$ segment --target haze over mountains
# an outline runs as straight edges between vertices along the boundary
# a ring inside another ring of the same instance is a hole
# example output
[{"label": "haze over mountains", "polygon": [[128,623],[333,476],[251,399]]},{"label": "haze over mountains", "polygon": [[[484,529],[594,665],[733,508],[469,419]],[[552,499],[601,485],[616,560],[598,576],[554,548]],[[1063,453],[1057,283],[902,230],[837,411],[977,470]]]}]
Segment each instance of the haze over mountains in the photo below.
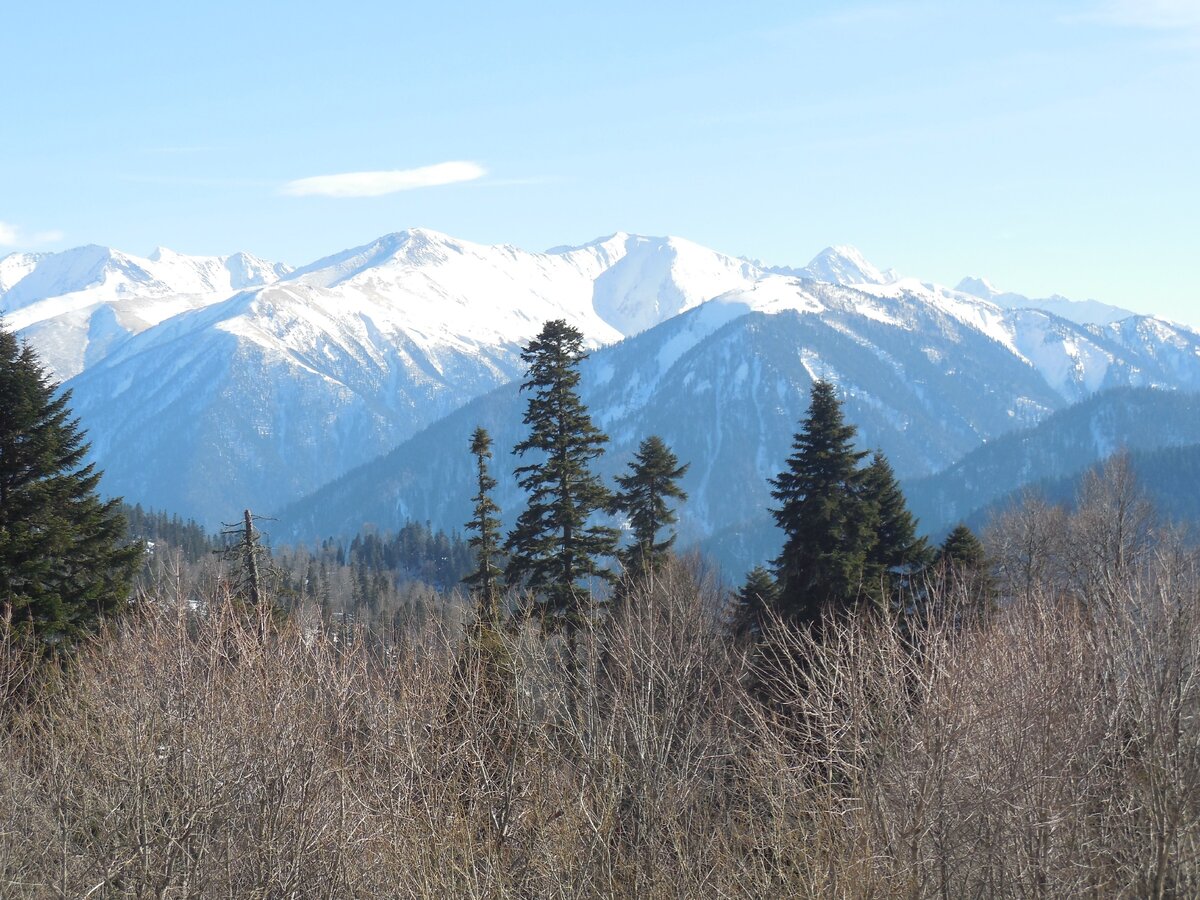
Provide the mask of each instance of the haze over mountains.
[{"label": "haze over mountains", "polygon": [[[467,436],[476,423],[491,428],[500,449],[514,444],[521,432],[520,349],[548,318],[564,319],[582,331],[595,351],[584,367],[584,395],[614,443],[604,462],[610,472],[622,467],[640,438],[659,432],[692,467],[683,485],[692,496],[681,515],[685,541],[725,540],[731,547],[766,514],[768,478],[779,471],[815,377],[834,379],[866,446],[883,448],[902,477],[931,476],[998,435],[1032,424],[1100,390],[1129,386],[1200,390],[1200,336],[1182,326],[1102,305],[1018,299],[966,281],[956,291],[879,269],[852,248],[828,248],[803,268],[765,267],[682,240],[623,234],[540,253],[468,242],[413,228],[293,269],[249,256],[189,257],[162,250],[145,259],[99,247],[0,258],[0,311],[68,385],[110,492],[214,524],[246,506],[272,514],[288,508],[281,529],[302,539],[356,531],[365,520],[392,529],[410,517],[453,529],[465,521],[469,484]],[[499,500],[509,511],[519,502],[501,453]]]}]

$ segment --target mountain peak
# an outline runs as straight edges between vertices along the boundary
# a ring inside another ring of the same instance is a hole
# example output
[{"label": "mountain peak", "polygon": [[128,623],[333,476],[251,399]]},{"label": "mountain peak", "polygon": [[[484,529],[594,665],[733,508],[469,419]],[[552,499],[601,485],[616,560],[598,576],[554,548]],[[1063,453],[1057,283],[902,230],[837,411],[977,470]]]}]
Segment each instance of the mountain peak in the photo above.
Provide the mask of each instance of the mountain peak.
[{"label": "mountain peak", "polygon": [[987,300],[1005,293],[998,289],[987,279],[983,277],[967,276],[962,279],[955,288],[956,291]]},{"label": "mountain peak", "polygon": [[1059,294],[1053,294],[1049,297],[1033,298],[1018,293],[998,290],[984,277],[967,276],[960,281],[955,290],[993,303],[1008,309],[1038,309],[1079,324],[1090,324],[1107,325],[1135,315],[1134,311],[1089,299],[1080,301],[1069,299]]},{"label": "mountain peak", "polygon": [[858,248],[848,245],[837,245],[827,247],[814,257],[802,271],[816,280],[845,285],[862,284],[887,284],[897,280],[898,276],[893,270],[882,271],[867,260]]}]

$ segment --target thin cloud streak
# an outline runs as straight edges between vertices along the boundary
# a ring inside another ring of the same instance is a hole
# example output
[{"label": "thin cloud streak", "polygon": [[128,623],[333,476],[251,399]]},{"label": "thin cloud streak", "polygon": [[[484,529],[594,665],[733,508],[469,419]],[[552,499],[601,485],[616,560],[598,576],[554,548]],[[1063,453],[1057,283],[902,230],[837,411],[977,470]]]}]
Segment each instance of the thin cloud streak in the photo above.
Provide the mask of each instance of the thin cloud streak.
[{"label": "thin cloud streak", "polygon": [[0,247],[35,246],[54,243],[62,240],[65,236],[64,232],[57,230],[47,230],[27,235],[22,228],[12,224],[0,221]]},{"label": "thin cloud streak", "polygon": [[402,191],[473,181],[487,174],[485,169],[477,163],[466,161],[451,161],[423,167],[401,170],[357,172],[308,177],[288,182],[279,189],[282,194],[290,196],[361,197],[381,196]]}]

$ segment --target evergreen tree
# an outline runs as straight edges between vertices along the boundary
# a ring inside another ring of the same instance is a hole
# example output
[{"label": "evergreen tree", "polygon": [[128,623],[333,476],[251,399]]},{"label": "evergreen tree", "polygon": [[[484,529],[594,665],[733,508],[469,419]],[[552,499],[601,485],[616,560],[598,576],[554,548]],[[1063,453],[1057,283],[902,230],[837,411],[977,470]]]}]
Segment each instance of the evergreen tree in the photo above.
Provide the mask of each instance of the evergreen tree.
[{"label": "evergreen tree", "polygon": [[663,564],[675,539],[673,532],[663,540],[657,540],[659,532],[677,522],[676,512],[666,502],[671,499],[684,501],[688,495],[676,483],[687,472],[688,464],[680,465],[677,458],[661,438],[655,435],[642,440],[627,474],[616,477],[620,490],[613,502],[613,509],[628,516],[634,539],[630,547],[619,552],[619,558],[632,578],[641,578]]},{"label": "evergreen tree", "polygon": [[778,604],[778,587],[774,578],[768,570],[761,566],[757,566],[748,573],[746,583],[734,594],[729,623],[735,634],[754,637],[761,633],[766,616]]},{"label": "evergreen tree", "polygon": [[69,392],[58,393],[58,385],[51,380],[28,345],[23,346],[12,333],[0,328],[0,608],[16,625],[49,645],[63,645],[94,626],[100,617],[120,610],[128,597],[133,575],[142,555],[142,545],[125,543],[126,527],[117,499],[104,503],[96,493],[101,473],[82,463],[89,448],[77,420],[70,418]]},{"label": "evergreen tree", "polygon": [[515,469],[519,485],[528,493],[528,504],[505,543],[510,554],[505,576],[510,584],[522,582],[533,591],[545,617],[571,627],[576,623],[584,598],[586,580],[599,577],[611,580],[611,574],[600,567],[599,558],[615,554],[618,535],[614,528],[592,523],[593,514],[611,507],[611,495],[588,465],[603,452],[608,437],[595,427],[577,392],[580,362],[585,358],[580,332],[562,320],[551,320],[521,353],[528,372],[521,389],[532,391],[523,421],[531,430],[529,436],[513,449],[516,455],[534,454],[535,461]]},{"label": "evergreen tree", "polygon": [[501,572],[496,562],[500,546],[500,533],[499,508],[490,495],[498,482],[489,474],[488,462],[492,457],[490,434],[483,428],[477,427],[472,436],[470,450],[475,458],[477,478],[477,493],[474,497],[474,515],[465,527],[474,532],[468,543],[475,553],[476,563],[474,571],[462,578],[478,595],[480,621],[494,626],[498,621]]},{"label": "evergreen tree", "polygon": [[863,474],[858,465],[867,454],[853,449],[856,428],[845,423],[832,384],[817,380],[812,388],[809,412],[793,442],[793,451],[783,472],[772,481],[772,496],[780,505],[771,512],[785,535],[784,548],[775,563],[779,592],[778,604],[783,617],[801,624],[816,624],[826,607],[836,612],[847,611],[858,598],[873,540],[870,504],[863,498]]},{"label": "evergreen tree", "polygon": [[901,594],[909,585],[910,576],[929,562],[932,555],[925,538],[917,535],[917,523],[909,510],[892,468],[882,453],[877,451],[870,465],[862,473],[861,496],[868,505],[873,539],[867,555],[863,586],[882,612],[894,609],[902,600]]},{"label": "evergreen tree", "polygon": [[954,566],[977,570],[985,568],[987,564],[986,553],[982,543],[969,527],[960,522],[946,537],[938,550],[936,560],[939,565]]},{"label": "evergreen tree", "polygon": [[937,575],[937,597],[942,602],[954,602],[961,617],[986,618],[995,609],[997,587],[984,546],[967,525],[960,523],[947,536],[937,551],[934,564]]}]

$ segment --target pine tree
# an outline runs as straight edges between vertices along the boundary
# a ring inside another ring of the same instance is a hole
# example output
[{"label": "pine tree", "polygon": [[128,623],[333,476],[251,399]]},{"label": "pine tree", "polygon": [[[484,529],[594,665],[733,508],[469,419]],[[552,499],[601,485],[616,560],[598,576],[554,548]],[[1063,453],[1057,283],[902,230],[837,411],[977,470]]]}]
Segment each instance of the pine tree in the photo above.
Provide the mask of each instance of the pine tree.
[{"label": "pine tree", "polygon": [[858,465],[867,454],[852,449],[856,428],[845,423],[832,384],[817,380],[812,388],[809,412],[793,442],[793,451],[783,472],[772,481],[772,496],[780,505],[771,512],[785,535],[784,549],[775,561],[781,615],[800,624],[818,623],[823,611],[846,612],[858,599],[872,542],[870,505],[863,499],[863,474]]},{"label": "pine tree", "polygon": [[475,458],[477,478],[477,493],[474,497],[474,516],[465,526],[474,533],[468,542],[475,554],[475,569],[462,579],[477,593],[480,622],[493,626],[499,621],[499,598],[501,587],[501,573],[496,561],[500,546],[500,533],[499,508],[490,495],[498,482],[489,474],[488,462],[492,457],[490,434],[483,428],[477,427],[472,436],[470,450]]},{"label": "pine tree", "polygon": [[580,332],[562,320],[551,320],[521,353],[528,372],[521,389],[532,391],[523,421],[531,428],[530,435],[513,449],[516,455],[535,454],[536,460],[515,470],[519,485],[528,493],[528,504],[505,542],[510,555],[505,577],[510,584],[522,582],[533,592],[548,623],[575,626],[586,595],[586,580],[612,577],[598,561],[615,553],[618,535],[615,529],[592,522],[595,513],[611,507],[611,495],[588,465],[602,454],[608,437],[595,427],[577,392],[580,362],[585,358]]},{"label": "pine tree", "polygon": [[667,500],[685,501],[688,495],[676,483],[687,472],[688,464],[680,465],[677,458],[660,437],[653,435],[642,441],[627,474],[616,477],[620,490],[613,502],[614,510],[627,515],[633,534],[633,544],[618,554],[628,574],[635,579],[643,577],[661,566],[675,540],[674,532],[661,541],[657,537],[661,530],[675,524],[677,517]]},{"label": "pine tree", "polygon": [[51,380],[28,345],[22,346],[14,335],[0,327],[0,610],[12,616],[13,624],[50,646],[65,647],[105,616],[121,610],[127,600],[133,576],[142,555],[142,545],[125,543],[126,525],[118,500],[102,501],[96,493],[101,473],[83,462],[89,448],[77,420],[70,418],[69,392],[58,392],[58,385]]},{"label": "pine tree", "polygon": [[778,603],[778,585],[770,572],[762,566],[757,566],[748,573],[746,582],[734,595],[729,620],[730,626],[734,633],[740,636],[754,637],[761,633],[765,620]]},{"label": "pine tree", "polygon": [[912,574],[927,565],[932,555],[925,538],[917,535],[917,523],[909,510],[892,468],[882,453],[877,451],[871,463],[862,473],[861,496],[868,505],[873,539],[867,555],[863,586],[882,612],[896,608]]}]

